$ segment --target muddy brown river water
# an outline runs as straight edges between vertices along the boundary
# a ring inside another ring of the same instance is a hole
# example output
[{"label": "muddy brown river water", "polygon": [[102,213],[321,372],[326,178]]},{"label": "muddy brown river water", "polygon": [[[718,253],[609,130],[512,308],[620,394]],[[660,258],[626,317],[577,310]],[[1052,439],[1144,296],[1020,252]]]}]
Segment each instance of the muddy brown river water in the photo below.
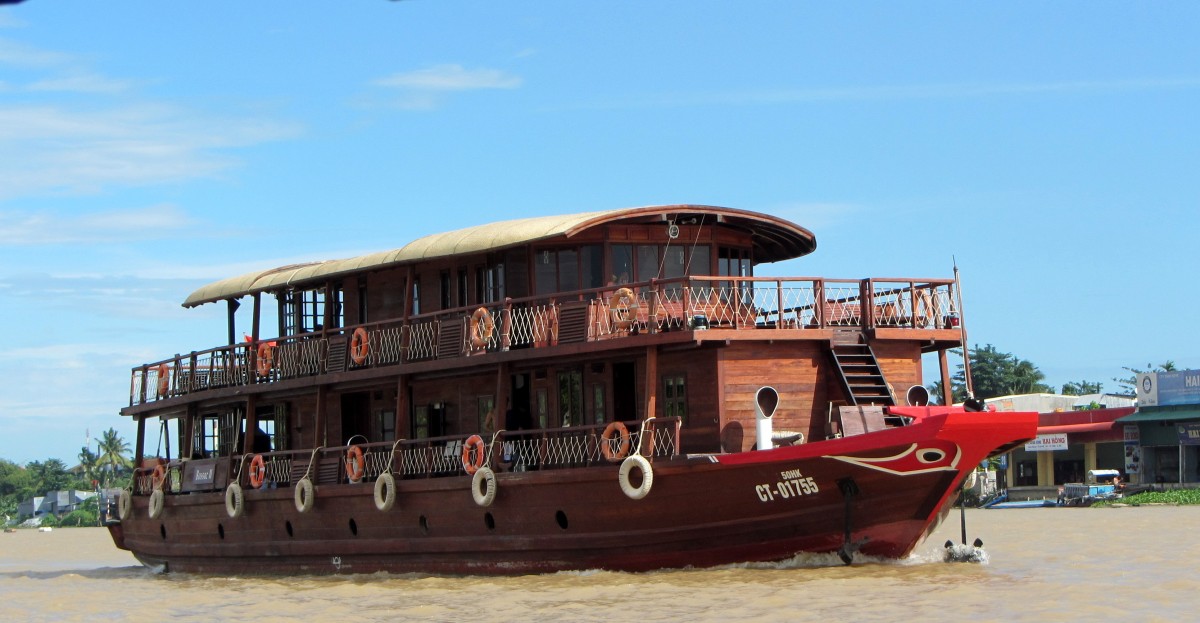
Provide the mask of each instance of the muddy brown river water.
[{"label": "muddy brown river water", "polygon": [[941,543],[960,536],[957,510],[908,561],[862,561],[846,568],[833,556],[803,556],[781,564],[631,574],[594,571],[505,578],[376,575],[329,577],[247,577],[156,574],[138,565],[130,554],[115,549],[103,529],[62,529],[47,533],[26,530],[0,535],[0,621],[272,622],[283,621],[777,621],[971,621],[1195,621],[1200,613],[1200,507],[1160,507],[1133,508],[972,510],[967,513],[968,536],[983,537],[990,560],[987,564],[942,563]]}]

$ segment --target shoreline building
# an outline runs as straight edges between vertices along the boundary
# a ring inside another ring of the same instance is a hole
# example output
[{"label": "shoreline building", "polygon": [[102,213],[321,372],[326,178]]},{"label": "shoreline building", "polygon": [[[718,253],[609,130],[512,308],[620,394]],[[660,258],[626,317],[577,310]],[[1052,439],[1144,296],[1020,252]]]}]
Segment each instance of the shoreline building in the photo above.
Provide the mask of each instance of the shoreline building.
[{"label": "shoreline building", "polygon": [[1084,482],[1089,471],[1099,469],[1113,469],[1127,473],[1127,433],[1120,420],[1135,414],[1136,398],[1111,394],[1092,394],[1080,396],[1068,396],[1052,394],[1025,394],[986,399],[987,408],[1001,412],[1016,411],[1035,411],[1040,414],[1037,438],[1001,457],[999,489],[1008,489],[1010,500],[1053,498],[1059,486],[1071,482]]},{"label": "shoreline building", "polygon": [[1181,485],[1200,482],[1200,369],[1164,372],[1137,373],[1138,412],[1122,417],[1118,421],[1124,428],[1129,448],[1126,471],[1137,478],[1130,481],[1144,484]]}]

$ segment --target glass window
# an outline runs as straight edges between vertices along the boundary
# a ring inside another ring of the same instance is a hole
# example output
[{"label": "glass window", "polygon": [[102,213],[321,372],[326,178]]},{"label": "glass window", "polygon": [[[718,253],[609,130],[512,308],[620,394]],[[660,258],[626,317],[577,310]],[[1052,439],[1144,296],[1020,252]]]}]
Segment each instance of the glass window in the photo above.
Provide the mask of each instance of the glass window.
[{"label": "glass window", "polygon": [[610,250],[611,254],[610,285],[623,285],[629,283],[634,275],[633,268],[633,247],[630,245],[613,245]]},{"label": "glass window", "polygon": [[593,385],[593,419],[594,423],[599,424],[603,423],[607,420],[605,406],[605,388],[603,384],[598,383]]},{"label": "glass window", "polygon": [[637,245],[637,281],[644,282],[657,277],[659,273],[659,248],[655,245]]},{"label": "glass window", "polygon": [[535,295],[546,295],[554,293],[557,287],[557,252],[544,249],[537,253],[534,264],[535,290]]},{"label": "glass window", "polygon": [[580,289],[586,289],[600,288],[604,285],[603,252],[601,245],[587,245],[580,248],[581,278]]},{"label": "glass window", "polygon": [[559,286],[558,291],[563,292],[569,292],[579,290],[579,277],[578,252],[574,249],[565,249],[558,252],[558,258]]},{"label": "glass window", "polygon": [[561,426],[566,427],[583,423],[583,402],[582,371],[577,369],[558,372],[559,388],[559,413]]},{"label": "glass window", "polygon": [[669,417],[680,417],[686,425],[687,421],[686,380],[684,375],[664,376],[664,416]]},{"label": "glass window", "polygon": [[696,246],[690,250],[688,263],[685,268],[686,275],[710,275],[712,271],[710,261],[710,248],[706,246]]},{"label": "glass window", "polygon": [[412,291],[412,315],[418,315],[421,313],[420,298],[420,293],[421,291],[419,279],[414,279]]}]

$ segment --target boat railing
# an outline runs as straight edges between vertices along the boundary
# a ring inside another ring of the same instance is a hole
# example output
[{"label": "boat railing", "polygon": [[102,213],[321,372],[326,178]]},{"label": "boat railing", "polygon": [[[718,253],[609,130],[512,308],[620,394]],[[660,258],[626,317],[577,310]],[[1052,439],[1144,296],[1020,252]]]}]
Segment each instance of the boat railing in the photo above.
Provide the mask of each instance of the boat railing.
[{"label": "boat railing", "polygon": [[[462,475],[468,472],[462,449],[471,436],[456,435],[431,438],[351,444],[335,447],[264,452],[262,476],[252,475],[255,454],[238,455],[216,459],[227,462],[229,481],[248,489],[292,486],[303,477],[316,484],[347,483],[357,474],[359,482],[373,481],[386,471],[401,479],[418,479]],[[630,454],[640,454],[652,460],[656,457],[671,457],[679,454],[681,421],[677,416],[637,421],[521,431],[498,431],[483,442],[485,448],[483,464],[498,472],[581,468],[618,462]],[[165,481],[160,485],[166,493],[183,493],[182,472],[187,460],[150,460],[151,465],[134,470],[133,493],[147,496],[155,489],[154,468],[161,463],[165,468]],[[351,447],[361,451],[363,463],[352,466]],[[221,483],[215,483],[209,490],[222,488]]]},{"label": "boat railing", "polygon": [[865,329],[957,329],[959,320],[953,280],[888,278],[853,280],[813,278],[735,277],[690,276],[503,301],[446,310],[415,316],[217,347],[134,368],[131,376],[130,406],[206,390],[423,361],[473,356],[492,352],[618,339],[632,335],[687,330],[798,330],[858,327]]}]

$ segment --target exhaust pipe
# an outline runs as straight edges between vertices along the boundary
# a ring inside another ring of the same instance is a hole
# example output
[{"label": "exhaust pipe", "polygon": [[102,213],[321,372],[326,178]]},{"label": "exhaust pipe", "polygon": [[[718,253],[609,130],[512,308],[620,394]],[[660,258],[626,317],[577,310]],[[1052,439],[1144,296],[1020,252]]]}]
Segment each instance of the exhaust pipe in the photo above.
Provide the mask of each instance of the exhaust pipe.
[{"label": "exhaust pipe", "polygon": [[769,386],[765,386],[756,391],[755,402],[756,428],[756,446],[758,450],[768,450],[773,449],[773,433],[772,418],[779,404],[779,396],[777,390]]}]

